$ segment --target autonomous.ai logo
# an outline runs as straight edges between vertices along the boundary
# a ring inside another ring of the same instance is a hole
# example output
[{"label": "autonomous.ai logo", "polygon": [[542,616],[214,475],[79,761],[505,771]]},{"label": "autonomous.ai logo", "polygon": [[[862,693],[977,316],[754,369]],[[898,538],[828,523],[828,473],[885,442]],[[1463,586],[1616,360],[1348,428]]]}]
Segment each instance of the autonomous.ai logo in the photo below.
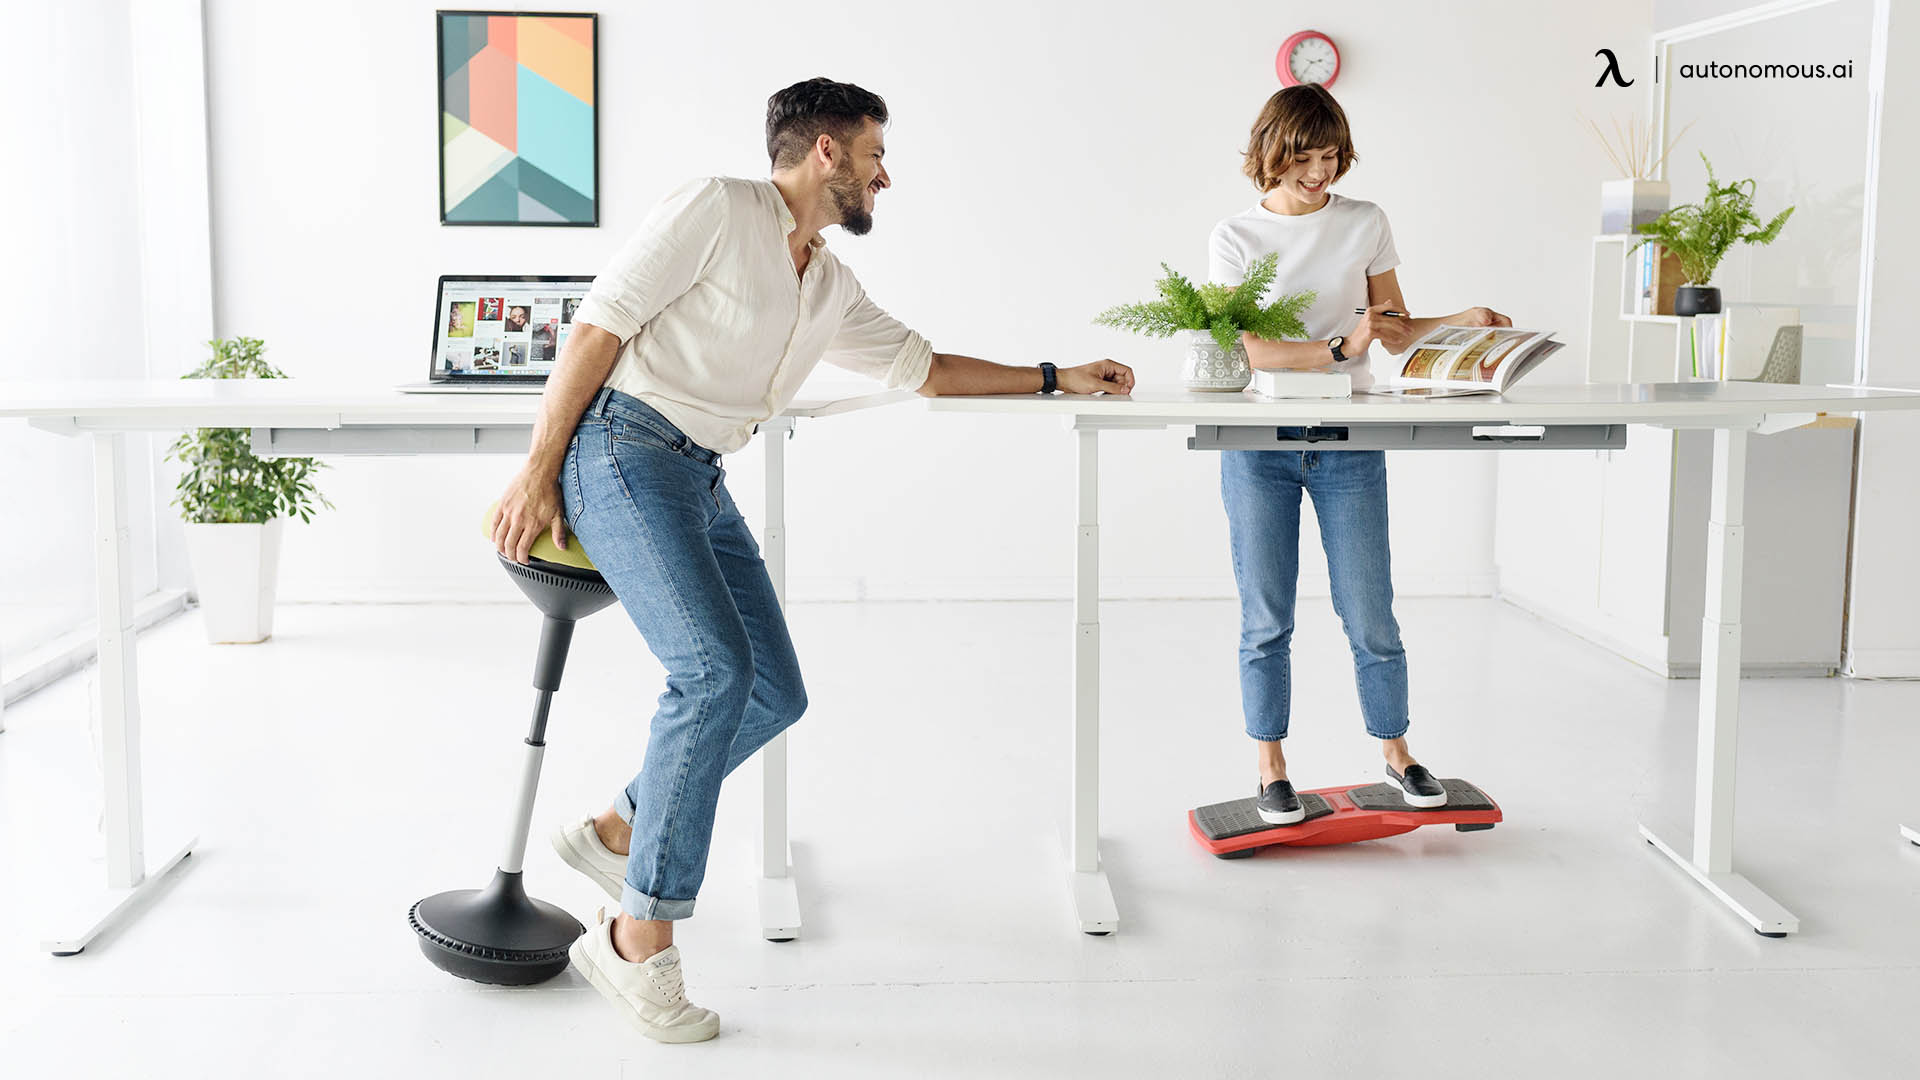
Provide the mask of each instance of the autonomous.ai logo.
[{"label": "autonomous.ai logo", "polygon": [[1599,87],[1605,84],[1606,80],[1611,76],[1615,85],[1622,88],[1632,86],[1635,80],[1631,79],[1623,79],[1618,59],[1611,49],[1601,48],[1594,54],[1596,58],[1604,56],[1607,64],[1593,86]]}]

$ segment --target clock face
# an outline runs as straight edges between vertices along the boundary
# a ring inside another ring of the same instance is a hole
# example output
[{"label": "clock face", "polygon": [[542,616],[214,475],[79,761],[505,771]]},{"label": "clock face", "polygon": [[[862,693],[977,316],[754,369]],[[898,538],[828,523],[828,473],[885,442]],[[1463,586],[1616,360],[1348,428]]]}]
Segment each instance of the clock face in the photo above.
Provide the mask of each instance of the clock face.
[{"label": "clock face", "polygon": [[1319,35],[1304,36],[1293,45],[1286,59],[1288,71],[1297,83],[1318,83],[1325,85],[1330,83],[1338,70],[1338,56],[1330,39]]}]

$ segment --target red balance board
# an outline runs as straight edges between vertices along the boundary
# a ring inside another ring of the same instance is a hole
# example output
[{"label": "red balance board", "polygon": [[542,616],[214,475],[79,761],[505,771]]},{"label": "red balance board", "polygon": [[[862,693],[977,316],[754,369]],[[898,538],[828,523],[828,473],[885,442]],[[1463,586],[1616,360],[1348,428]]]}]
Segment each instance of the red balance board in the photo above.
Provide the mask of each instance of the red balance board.
[{"label": "red balance board", "polygon": [[1189,812],[1190,830],[1196,841],[1213,855],[1226,859],[1250,857],[1257,849],[1272,845],[1317,846],[1377,839],[1409,832],[1424,825],[1452,825],[1460,832],[1490,829],[1504,818],[1498,806],[1484,792],[1462,779],[1443,779],[1449,802],[1440,808],[1424,809],[1407,806],[1395,784],[1380,783],[1320,789],[1298,794],[1306,814],[1302,821],[1288,825],[1270,825],[1259,817],[1252,797],[1197,808]]}]

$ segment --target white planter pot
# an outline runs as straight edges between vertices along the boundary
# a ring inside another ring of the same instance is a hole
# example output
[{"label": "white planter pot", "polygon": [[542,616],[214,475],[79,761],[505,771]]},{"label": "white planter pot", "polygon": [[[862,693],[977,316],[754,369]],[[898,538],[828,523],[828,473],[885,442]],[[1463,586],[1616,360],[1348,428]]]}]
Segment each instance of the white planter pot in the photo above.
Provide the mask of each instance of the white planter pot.
[{"label": "white planter pot", "polygon": [[1601,182],[1602,215],[1600,232],[1604,234],[1632,233],[1635,226],[1656,221],[1670,206],[1670,185],[1665,181],[1623,179]]},{"label": "white planter pot", "polygon": [[263,524],[185,524],[187,547],[205,631],[210,643],[256,643],[271,637],[278,567],[284,519],[276,518]]},{"label": "white planter pot", "polygon": [[1243,344],[1237,341],[1231,351],[1222,350],[1208,331],[1179,331],[1176,336],[1186,346],[1181,371],[1182,386],[1187,390],[1233,392],[1243,390],[1251,381],[1251,367]]}]

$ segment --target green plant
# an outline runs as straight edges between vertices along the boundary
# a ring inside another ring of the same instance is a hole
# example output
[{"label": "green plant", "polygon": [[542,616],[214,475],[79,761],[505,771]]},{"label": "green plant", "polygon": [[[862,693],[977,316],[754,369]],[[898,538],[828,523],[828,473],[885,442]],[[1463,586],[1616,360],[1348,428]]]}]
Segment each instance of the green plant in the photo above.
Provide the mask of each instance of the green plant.
[{"label": "green plant", "polygon": [[1722,185],[1715,180],[1710,162],[1703,153],[1701,157],[1707,169],[1707,194],[1701,202],[1674,206],[1653,222],[1637,225],[1635,230],[1648,236],[1629,249],[1629,254],[1650,242],[1656,242],[1678,256],[1686,284],[1706,287],[1721,260],[1735,243],[1771,244],[1795,209],[1788,207],[1763,226],[1752,208],[1755,180],[1748,179]]},{"label": "green plant", "polygon": [[1311,291],[1284,295],[1263,308],[1258,301],[1277,275],[1277,254],[1268,254],[1255,262],[1240,287],[1208,284],[1197,286],[1162,262],[1164,277],[1156,284],[1162,299],[1109,308],[1096,317],[1095,323],[1156,337],[1166,338],[1181,330],[1207,330],[1221,347],[1230,353],[1238,344],[1242,331],[1273,340],[1305,337],[1305,328],[1300,316],[1317,296]]},{"label": "green plant", "polygon": [[[166,457],[185,466],[172,505],[180,507],[186,520],[195,523],[263,523],[277,516],[298,516],[302,522],[310,521],[315,502],[330,509],[332,505],[315,489],[310,476],[322,466],[311,458],[262,459],[252,454],[248,429],[202,429],[181,435],[168,449]],[[264,343],[259,339],[241,337],[208,342],[214,355],[184,378],[282,378],[286,377],[263,360]]]}]

